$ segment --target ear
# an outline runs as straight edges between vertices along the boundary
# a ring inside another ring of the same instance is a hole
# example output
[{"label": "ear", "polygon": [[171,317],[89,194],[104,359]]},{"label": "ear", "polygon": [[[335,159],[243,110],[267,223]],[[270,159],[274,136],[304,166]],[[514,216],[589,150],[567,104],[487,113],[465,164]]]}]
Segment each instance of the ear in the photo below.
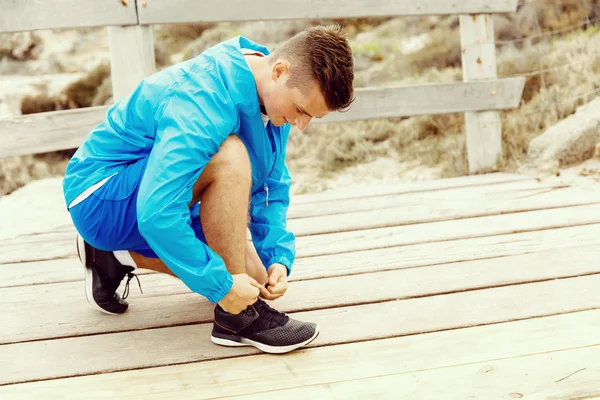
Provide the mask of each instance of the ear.
[{"label": "ear", "polygon": [[272,71],[272,78],[275,82],[276,81],[283,76],[287,76],[289,72],[290,68],[290,64],[289,61],[283,59],[279,59],[273,64]]}]

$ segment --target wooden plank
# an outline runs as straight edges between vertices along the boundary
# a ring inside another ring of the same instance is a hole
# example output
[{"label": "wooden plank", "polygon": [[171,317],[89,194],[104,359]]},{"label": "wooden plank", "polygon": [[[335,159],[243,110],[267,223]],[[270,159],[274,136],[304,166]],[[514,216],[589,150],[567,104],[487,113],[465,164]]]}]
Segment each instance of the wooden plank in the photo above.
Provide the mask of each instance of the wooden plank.
[{"label": "wooden plank", "polygon": [[[600,308],[600,292],[596,289],[600,283],[600,275],[558,280],[532,284],[512,286],[437,296],[305,312],[291,315],[297,319],[313,321],[321,326],[321,333],[310,347],[394,337],[554,315]],[[209,339],[211,323],[149,330],[57,339],[0,346],[0,358],[10,362],[0,365],[0,378],[4,384],[44,379],[185,363],[257,353],[256,349],[241,348],[234,350],[215,345]],[[117,318],[108,316],[105,320],[109,325],[114,320],[126,319],[124,315]],[[572,326],[570,335],[581,336],[573,332],[580,332],[580,326]],[[123,348],[135,356],[123,357]],[[173,307],[170,314],[179,313],[180,307]],[[498,348],[497,343],[488,342],[488,346]],[[578,340],[570,337],[569,347]],[[597,343],[598,335],[590,336]],[[544,335],[554,336],[554,331]]]},{"label": "wooden plank", "polygon": [[[284,398],[288,400],[301,400],[313,398],[342,399],[375,399],[410,398],[417,392],[420,398],[450,399],[463,398],[498,399],[502,398],[587,399],[600,394],[600,346],[554,351],[499,360],[488,360],[477,363],[416,371],[404,371],[390,374],[390,370],[377,369],[373,371],[370,364],[364,362],[368,356],[378,359],[391,358],[401,365],[404,361],[396,356],[391,356],[382,348],[374,352],[371,346],[345,345],[345,350],[352,356],[345,358],[332,355],[324,359],[318,358],[336,373],[326,373],[325,377],[315,377],[310,373],[305,374],[305,369],[297,371],[293,362],[289,367],[296,373],[279,378],[292,380],[285,385],[297,385],[291,389],[269,390],[270,384],[263,381],[261,387],[254,385],[234,397],[219,397],[220,400],[237,399],[241,400],[264,399],[266,395],[273,398]],[[305,385],[308,379],[326,383]],[[303,367],[311,361],[305,355]],[[310,356],[323,350],[313,350]],[[379,372],[382,376],[372,376]],[[388,343],[391,347],[397,343]],[[371,350],[370,354],[364,353]]]},{"label": "wooden plank", "polygon": [[[423,86],[388,88],[359,88],[356,92],[356,101],[348,112],[331,114],[318,122],[333,122],[372,118],[447,113],[479,110],[511,108],[518,106],[525,80],[521,77],[500,79],[496,81],[443,84],[430,84]],[[78,147],[91,129],[104,118],[105,107],[95,107],[86,112],[81,110],[61,111],[26,115],[7,120],[0,120],[0,158],[12,156],[45,152]],[[492,91],[498,94],[492,96]]]},{"label": "wooden plank", "polygon": [[[600,190],[546,186],[523,181],[497,185],[491,185],[478,188],[465,188],[426,192],[375,197],[364,199],[354,199],[322,202],[316,207],[311,204],[296,205],[289,213],[288,228],[298,237],[319,234],[414,224],[493,215],[597,203],[600,202]],[[13,238],[5,234],[4,239],[0,238],[0,246],[7,243],[12,244],[28,241],[44,242],[48,240],[55,241],[61,237],[70,247],[76,233],[68,214],[65,214],[65,225],[54,228],[46,228],[46,232],[38,236],[21,235]],[[48,258],[48,252],[39,252],[39,257]],[[298,218],[302,216],[315,216],[312,218]],[[29,257],[35,256],[29,252]]]},{"label": "wooden plank", "polygon": [[[298,237],[302,236],[398,226],[425,223],[438,222],[463,219],[559,208],[565,208],[564,212],[567,213],[567,207],[600,203],[600,192],[592,193],[575,189],[556,192],[544,192],[537,195],[528,196],[512,192],[505,192],[503,198],[488,197],[474,195],[470,200],[449,198],[444,200],[432,201],[415,199],[413,204],[408,205],[394,206],[384,198],[371,203],[380,205],[379,210],[344,213],[289,220],[288,225],[289,229]],[[313,212],[317,214],[325,210],[318,208]]]},{"label": "wooden plank", "polygon": [[514,233],[599,223],[600,219],[595,213],[600,212],[600,205],[586,205],[566,208],[534,211],[510,214],[471,218],[413,225],[334,233],[299,237],[296,242],[298,258],[330,254],[336,254],[404,245],[509,234]]},{"label": "wooden plank", "polygon": [[534,180],[525,180],[495,184],[465,187],[449,188],[442,190],[437,190],[417,192],[403,192],[343,199],[322,200],[317,202],[291,204],[287,213],[288,220],[310,217],[351,213],[359,211],[379,211],[392,207],[412,207],[426,201],[436,201],[431,204],[439,206],[448,201],[459,200],[463,202],[471,201],[477,206],[477,200],[486,199],[510,199],[546,196],[556,194],[570,190],[576,190],[588,195],[600,196],[600,185],[589,187],[573,187],[567,184],[541,183]]},{"label": "wooden plank", "polygon": [[[600,248],[600,238],[597,234],[600,224],[543,231],[537,231],[506,235],[500,237],[487,237],[472,239],[465,239],[371,250],[298,259],[290,279],[297,280],[406,268],[507,256],[546,251],[555,249],[561,251],[589,246],[593,249]],[[14,264],[0,264],[0,287],[23,286],[27,285],[76,281],[83,280],[81,267],[77,258]],[[138,273],[142,275],[155,272],[141,269]],[[315,269],[314,265],[326,265],[326,268]]]},{"label": "wooden plank", "polygon": [[[463,74],[463,81],[468,82],[496,79],[497,75],[495,41],[495,35],[492,16],[488,14],[478,15],[460,15],[460,22],[461,51]],[[496,111],[475,112],[471,111],[465,114],[466,136],[469,173],[494,171],[500,166],[502,156],[502,134],[500,113]]]},{"label": "wooden plank", "polygon": [[[83,280],[85,274],[77,257],[61,259],[26,263],[0,264],[0,287],[35,285],[52,283],[69,282]],[[139,275],[154,273],[154,271],[140,269],[135,273]]]},{"label": "wooden plank", "polygon": [[[81,392],[80,387],[86,387],[86,398],[110,397],[113,393],[125,398],[148,398],[159,393],[166,393],[187,398],[202,398],[250,393],[259,385],[258,390],[292,388],[300,381],[305,384],[319,384],[341,380],[386,374],[408,373],[479,362],[489,362],[499,359],[594,345],[598,344],[600,311],[596,310],[563,315],[462,329],[297,351],[281,357],[262,355],[132,371],[0,387],[2,398],[50,398],[77,399]],[[332,360],[347,360],[349,365],[361,365],[348,371],[330,367]],[[336,330],[334,324],[344,315],[332,314],[332,329]],[[278,371],[272,381],[264,381],[273,375],[269,371]],[[153,384],[142,384],[148,378],[154,378]],[[191,346],[187,352],[194,353],[196,346]],[[154,348],[147,346],[142,355]],[[386,325],[391,322],[386,318],[382,323]],[[265,377],[256,382],[256,375]],[[238,349],[231,349],[232,357]],[[248,370],[257,372],[249,375]],[[132,381],[140,383],[131,386]]]},{"label": "wooden plank", "polygon": [[[494,215],[481,217],[372,229],[364,231],[357,231],[299,236],[296,241],[297,254],[298,258],[329,254],[341,253],[412,244],[499,235],[521,232],[600,223],[600,205],[584,205],[565,208],[532,211],[502,215]],[[0,264],[58,258],[72,257],[76,255],[72,232],[52,232],[51,234],[20,237],[0,241]],[[37,251],[30,251],[33,246]]]},{"label": "wooden plank", "polygon": [[523,77],[517,78],[503,78],[495,80],[484,81],[440,84],[429,84],[400,87],[374,88],[366,88],[358,91],[355,102],[347,112],[341,113],[332,113],[321,119],[313,121],[313,123],[326,123],[377,118],[400,117],[422,115],[446,114],[467,111],[474,111],[508,109],[518,107],[521,98],[525,81]]},{"label": "wooden plank", "polygon": [[[288,212],[288,221],[301,217],[321,215],[363,210],[375,210],[385,208],[411,206],[422,203],[423,199],[438,200],[445,203],[451,196],[467,200],[478,196],[492,194],[499,196],[520,196],[512,192],[518,189],[523,197],[535,195],[539,192],[548,191],[553,188],[558,190],[569,186],[560,184],[554,185],[542,184],[533,179],[512,181],[475,187],[471,186],[446,189],[445,193],[439,190],[431,190],[420,192],[399,193],[388,195],[332,201],[320,201],[316,207],[313,203],[292,204]],[[44,191],[49,197],[49,202],[45,203],[44,207],[32,211],[26,215],[15,213],[24,199],[37,193],[34,189],[16,193],[0,200],[0,219],[6,222],[5,227],[0,227],[0,240],[8,239],[37,234],[51,234],[68,231],[75,232],[70,216],[65,208],[60,181],[55,181],[56,185],[45,185]],[[51,221],[44,225],[35,223],[42,218],[48,219],[48,215],[52,216]],[[395,185],[400,190],[408,185]],[[596,190],[600,194],[600,186]],[[296,230],[296,234],[303,233]]]},{"label": "wooden plank", "polygon": [[[304,258],[297,259],[292,273],[295,279],[317,278],[330,276],[379,271],[393,269],[442,264],[452,262],[462,262],[470,260],[479,260],[491,257],[500,257],[544,251],[554,249],[567,249],[573,246],[582,246],[586,245],[597,246],[600,242],[597,232],[600,225],[588,225],[553,230],[528,232],[498,236],[455,240],[370,250],[364,251]],[[327,267],[317,269],[314,265],[323,265]]]},{"label": "wooden plank", "polygon": [[2,11],[0,19],[0,32],[7,32],[30,31],[45,29],[93,27],[112,25],[137,25],[137,18],[136,7],[134,1],[124,2],[117,0],[104,1],[90,0],[80,0],[75,2],[67,0],[54,0],[50,2],[43,0],[20,0],[16,1],[2,0],[0,4]]},{"label": "wooden plank", "polygon": [[43,153],[53,151],[78,148],[90,131],[102,121],[106,112],[110,106],[100,106],[78,109],[30,114],[0,121],[0,158],[30,154]]},{"label": "wooden plank", "polygon": [[589,224],[600,223],[600,205],[584,205],[564,208],[480,217],[386,228],[379,228],[367,230],[325,234],[299,237],[296,241],[297,254],[299,258],[330,254],[337,254],[364,250],[431,242],[499,235],[522,232]]},{"label": "wooden plank", "polygon": [[[600,268],[595,261],[600,253],[597,247],[587,247],[508,257],[406,269],[401,264],[394,269],[368,274],[353,270],[354,275],[343,276],[343,265],[326,266],[314,263],[312,271],[306,271],[301,281],[292,278],[287,295],[273,303],[285,311],[295,311],[426,296],[520,283],[540,281],[600,273]],[[91,311],[85,301],[83,283],[75,282],[0,289],[3,310],[19,310],[0,316],[0,321],[5,328],[0,334],[0,343],[6,343],[136,329],[204,322],[212,320],[212,306],[203,298],[192,292],[178,280],[166,275],[155,274],[141,277],[145,295],[139,294],[136,287],[131,287],[131,309],[121,318],[113,318]],[[324,277],[322,269],[328,269]]]},{"label": "wooden plank", "polygon": [[[365,199],[373,200],[383,196],[396,195],[399,201],[404,199],[403,195],[419,193],[424,196],[437,198],[441,198],[441,190],[468,189],[477,186],[484,192],[523,185],[522,187],[548,187],[548,183],[540,183],[534,178],[525,176],[499,173],[433,180],[420,182],[411,182],[381,185],[369,185],[370,191],[360,185],[351,191],[332,191],[320,194],[293,195],[287,219],[315,215],[313,210],[322,210],[326,203],[336,203],[332,201],[342,196],[340,200],[348,197],[359,196],[363,193],[370,193],[370,196],[354,197],[355,201],[348,201],[356,209],[373,209]],[[4,223],[0,228],[0,240],[20,236],[49,233],[73,229],[71,219],[64,205],[63,193],[60,178],[55,178],[34,182],[8,196],[0,197],[0,218]],[[40,190],[46,195],[46,201],[41,208],[30,209],[27,214],[19,214],[15,211],[19,210],[23,201],[27,200],[31,196],[37,196]],[[36,223],[42,218],[48,223],[41,225]],[[305,203],[317,203],[317,205],[308,207]],[[557,182],[557,186],[570,184]],[[377,188],[381,191],[381,195],[377,195]],[[393,205],[402,205],[405,203],[398,203]],[[358,204],[365,205],[359,208]],[[468,196],[473,195],[469,191]],[[319,197],[324,200],[318,201]]]},{"label": "wooden plank", "polygon": [[480,0],[465,2],[460,2],[445,0],[422,0],[416,3],[389,1],[384,2],[372,0],[367,1],[353,0],[342,3],[314,0],[290,0],[286,1],[256,0],[251,2],[244,0],[231,0],[225,5],[216,6],[212,4],[203,2],[194,2],[190,3],[183,0],[156,0],[145,2],[138,0],[138,4],[140,23],[148,24],[157,23],[175,23],[209,21],[230,21],[339,18],[368,17],[398,15],[426,15],[472,13],[503,13],[516,11],[517,0],[496,0],[490,1]]},{"label": "wooden plank", "polygon": [[309,194],[297,194],[291,196],[290,211],[303,204],[310,203],[317,203],[335,200],[358,199],[397,194],[419,193],[477,186],[504,184],[519,181],[537,182],[536,178],[526,175],[512,174],[496,172],[486,174],[462,176],[422,181],[412,181],[399,183],[354,185],[347,188],[337,189],[333,189],[322,192]]},{"label": "wooden plank", "polygon": [[132,93],[142,80],[156,72],[155,61],[154,42],[151,27],[147,25],[138,26],[120,27],[107,27],[109,42],[111,73],[113,96],[115,102]]}]

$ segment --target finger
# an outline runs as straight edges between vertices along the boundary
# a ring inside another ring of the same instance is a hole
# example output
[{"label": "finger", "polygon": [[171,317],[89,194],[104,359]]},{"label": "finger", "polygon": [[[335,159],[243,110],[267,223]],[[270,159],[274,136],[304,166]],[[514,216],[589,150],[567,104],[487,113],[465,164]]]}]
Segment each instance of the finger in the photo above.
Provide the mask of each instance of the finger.
[{"label": "finger", "polygon": [[282,279],[283,275],[279,270],[277,270],[273,272],[269,278],[269,284],[272,286],[274,286]]},{"label": "finger", "polygon": [[253,286],[259,289],[262,287],[255,279],[249,276],[248,277],[248,283]]},{"label": "finger", "polygon": [[268,293],[268,295],[262,295],[261,293],[261,297],[267,300],[275,300],[282,296],[281,294],[274,294]]},{"label": "finger", "polygon": [[280,295],[276,295],[269,293],[268,292],[263,294],[261,291],[261,295],[260,297],[266,300],[274,300],[279,297],[280,297]]},{"label": "finger", "polygon": [[254,287],[258,292],[256,295],[258,297],[260,294],[265,293],[266,293],[267,289],[262,285],[259,283],[254,279],[250,277],[249,278],[248,283],[249,281],[250,285]]},{"label": "finger", "polygon": [[[269,296],[270,296],[269,290],[264,287],[259,285],[258,289],[259,291],[260,296],[267,298]],[[258,297],[258,294],[257,295]]]},{"label": "finger", "polygon": [[268,300],[274,300],[280,297],[285,290],[281,293],[277,293],[273,292],[274,287],[277,291],[281,290],[275,286],[269,286],[266,290],[267,293],[262,294],[264,293],[261,292],[261,297],[262,297]]},{"label": "finger", "polygon": [[268,289],[271,294],[282,294],[286,291],[288,287],[287,282],[283,281],[282,281],[277,284],[278,285],[272,286],[270,286],[269,289]]}]

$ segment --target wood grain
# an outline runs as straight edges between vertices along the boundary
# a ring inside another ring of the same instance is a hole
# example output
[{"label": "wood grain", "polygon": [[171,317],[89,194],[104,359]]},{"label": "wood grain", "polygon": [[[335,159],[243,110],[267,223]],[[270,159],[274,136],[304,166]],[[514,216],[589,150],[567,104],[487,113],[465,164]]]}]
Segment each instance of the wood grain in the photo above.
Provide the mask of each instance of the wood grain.
[{"label": "wood grain", "polygon": [[131,1],[127,4],[114,0],[105,1],[89,0],[79,0],[75,2],[67,0],[54,0],[50,2],[43,0],[19,0],[17,1],[1,1],[2,11],[0,15],[0,32],[7,32],[30,31],[45,29],[66,28],[95,27],[114,25],[134,25],[138,23],[135,3]]},{"label": "wood grain", "polygon": [[[254,386],[246,391],[258,390],[254,393],[218,398],[222,400],[237,399],[241,400],[262,399],[266,396],[291,400],[301,400],[313,398],[326,398],[331,400],[412,398],[415,393],[419,393],[419,398],[442,399],[470,398],[493,399],[511,398],[570,399],[591,399],[600,394],[600,345],[547,352],[538,354],[472,363],[441,368],[393,373],[394,367],[384,371],[380,369],[376,370],[381,376],[361,379],[359,373],[373,374],[363,369],[373,367],[364,360],[369,356],[385,359],[389,357],[383,348],[380,352],[375,351],[368,355],[362,352],[372,349],[348,346],[342,346],[353,355],[344,359],[335,356],[320,360],[336,372],[324,372],[324,377],[315,377],[315,381],[328,382],[315,385],[305,385],[306,379],[298,379],[299,371],[291,365],[297,377],[289,376],[297,387],[291,389],[275,390]],[[396,357],[399,365],[404,360]],[[341,380],[332,382],[331,378]]]},{"label": "wood grain", "polygon": [[[321,328],[321,333],[310,347],[371,340],[417,334],[561,314],[600,308],[599,275],[589,276],[451,294],[305,312],[291,315],[298,319],[316,322]],[[211,323],[165,328],[22,343],[0,346],[0,358],[10,362],[0,365],[0,377],[4,383],[35,380],[193,362],[256,353],[256,349],[244,348],[234,350],[215,345],[208,339]],[[577,324],[571,327],[570,348],[582,336],[573,332],[582,332]],[[496,348],[505,356],[510,350],[489,342],[488,346]],[[449,349],[446,353],[435,357],[428,353],[427,359],[438,359],[453,351]],[[144,317],[149,319],[158,317],[147,310]],[[243,375],[232,373],[231,378],[241,379]],[[180,313],[179,308],[173,307],[170,314]],[[597,345],[599,336],[593,335],[591,339]],[[554,332],[543,332],[544,336],[554,336]],[[136,356],[124,357],[123,351]],[[66,353],[69,357],[60,359]]]},{"label": "wood grain", "polygon": [[[287,295],[273,304],[277,307],[288,312],[295,311],[436,295],[455,292],[600,273],[595,261],[600,253],[595,246],[507,257],[440,265],[422,268],[413,268],[291,282]],[[213,307],[204,299],[193,293],[178,280],[166,275],[152,274],[141,279],[144,289],[144,295],[139,294],[136,287],[132,287],[132,306],[126,314],[116,318],[93,312],[89,309],[83,294],[83,284],[79,282],[0,289],[3,309],[12,311],[0,315],[0,321],[5,328],[0,334],[0,343],[7,343],[48,338],[101,333],[211,321]],[[328,271],[332,276],[341,271]],[[315,270],[313,277],[322,275]],[[55,307],[56,302],[63,306]]]},{"label": "wood grain", "polygon": [[208,21],[237,21],[260,20],[303,19],[343,18],[376,16],[450,14],[498,13],[515,12],[517,5],[517,0],[478,0],[466,2],[459,2],[444,0],[421,0],[415,3],[393,1],[357,0],[349,0],[342,3],[336,3],[320,0],[289,0],[285,1],[257,0],[250,2],[242,0],[231,0],[226,4],[217,5],[201,2],[187,2],[183,0],[158,0],[148,1],[146,6],[142,6],[142,0],[138,0],[140,23],[174,23]]},{"label": "wood grain", "polygon": [[[317,122],[321,123],[428,114],[439,114],[477,110],[514,108],[518,105],[524,86],[525,78],[504,78],[495,81],[443,84],[429,84],[424,86],[383,88],[359,88],[356,92],[356,101],[348,112],[331,114]],[[84,109],[31,114],[0,121],[0,158],[29,154],[40,153],[79,147],[91,129],[101,122],[109,106]],[[492,96],[493,91],[498,95]]]},{"label": "wood grain", "polygon": [[[300,280],[395,269],[416,267],[515,255],[553,250],[567,251],[589,245],[591,249],[600,248],[599,224],[538,231],[470,239],[463,239],[362,251],[352,253],[336,254],[298,259],[294,265],[291,280]],[[79,261],[75,258],[13,264],[0,264],[0,287],[23,286],[37,284],[78,281],[83,279],[83,273]],[[146,270],[139,270],[142,275],[154,272]]]},{"label": "wood grain", "polygon": [[[412,221],[413,225],[403,225],[403,218],[411,218],[412,214],[400,211],[394,219],[395,227],[375,228],[381,223],[381,219],[373,219],[370,223],[371,214],[362,215],[363,219],[347,214],[341,223],[344,230],[353,229],[351,224],[358,228],[372,228],[365,230],[360,230],[303,236],[301,230],[296,241],[297,259],[321,255],[342,253],[431,242],[440,242],[459,239],[501,235],[522,232],[600,223],[600,204],[578,206],[495,215],[479,217],[450,220],[429,216],[430,220],[442,219],[441,222]],[[73,230],[66,230],[41,235],[25,236],[10,239],[0,240],[0,264],[74,257],[76,253],[74,242],[75,234]],[[310,226],[306,226],[309,234],[328,230],[324,224],[322,230],[316,230]],[[485,208],[488,202],[482,200],[481,206],[471,205],[474,210]],[[426,219],[427,206],[419,206],[420,211]],[[596,195],[592,193],[589,198],[593,203]],[[448,212],[457,212],[460,205]],[[446,212],[442,206],[439,215]]]}]

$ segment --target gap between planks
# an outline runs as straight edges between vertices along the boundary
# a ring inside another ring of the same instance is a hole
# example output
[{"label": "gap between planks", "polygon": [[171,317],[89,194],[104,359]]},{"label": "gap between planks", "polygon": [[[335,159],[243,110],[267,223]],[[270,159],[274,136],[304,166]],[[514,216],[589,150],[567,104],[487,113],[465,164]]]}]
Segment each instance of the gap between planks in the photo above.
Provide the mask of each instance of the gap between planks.
[{"label": "gap between planks", "polygon": [[[400,265],[389,271],[375,271],[365,268],[362,274],[343,275],[345,264],[331,265],[326,272],[334,276],[325,277],[316,269],[302,281],[291,281],[287,295],[272,303],[285,312],[318,309],[345,305],[421,297],[504,286],[598,274],[600,270],[596,262],[600,251],[597,246],[587,246],[521,255],[444,264],[415,268],[404,268]],[[200,296],[192,292],[176,278],[161,274],[155,274],[144,279],[145,295],[133,294],[130,299],[131,307],[127,313],[117,318],[107,317],[103,314],[91,313],[83,295],[83,285],[81,281],[77,282],[1,289],[4,313],[0,315],[0,325],[8,327],[0,334],[0,343],[6,343],[107,332],[204,322],[210,321],[213,317],[211,304]],[[151,313],[155,318],[147,318],[146,313]],[[59,308],[54,307],[55,302],[61,304]]]},{"label": "gap between planks", "polygon": [[[382,375],[409,373],[470,364],[495,362],[515,357],[528,356],[598,345],[600,310],[595,310],[527,320],[459,329],[357,343],[307,349],[281,356],[264,355],[200,362],[86,376],[0,387],[3,398],[22,398],[27,395],[37,398],[44,395],[60,396],[68,400],[80,394],[80,388],[86,387],[86,398],[96,398],[101,393],[106,396],[112,391],[128,398],[146,398],[157,393],[168,393],[172,396],[185,396],[199,398],[239,395],[264,391],[265,387],[280,390],[306,385],[327,384]],[[268,370],[278,370],[277,378],[270,380]],[[266,378],[259,381],[255,379],[256,374]],[[257,373],[248,375],[248,369]],[[139,383],[131,386],[132,379]]]},{"label": "gap between planks", "polygon": [[[497,215],[439,222],[432,222],[410,225],[326,234],[299,237],[296,241],[297,259],[320,255],[345,253],[354,251],[383,248],[395,246],[490,236],[529,231],[553,229],[570,226],[586,225],[600,223],[600,204],[575,206],[566,209],[555,209],[524,212],[515,214]],[[73,236],[69,234],[61,240],[53,237],[44,242],[36,241],[31,243],[21,242],[0,246],[0,263],[39,259],[42,253],[45,259],[51,256],[65,257],[75,255]],[[35,245],[37,253],[32,254],[25,251]]]},{"label": "gap between planks", "polygon": [[[410,245],[380,249],[359,251],[352,253],[337,254],[297,259],[289,279],[292,281],[395,269],[417,267],[455,262],[502,257],[544,251],[592,245],[600,247],[599,225],[590,225],[478,238],[452,240],[441,242]],[[82,280],[82,268],[77,258],[62,260],[0,265],[0,287],[26,286],[32,284],[43,284],[64,281],[70,282]],[[141,275],[154,274],[154,271],[140,270]],[[320,264],[327,268],[317,268]]]},{"label": "gap between planks", "polygon": [[[316,322],[321,326],[321,334],[309,347],[378,339],[528,319],[600,308],[600,294],[597,289],[600,284],[600,275],[554,280],[537,283],[455,293],[451,294],[324,309],[291,314],[294,318]],[[217,346],[209,341],[211,322],[191,325],[157,328],[142,330],[8,344],[0,346],[0,359],[10,361],[0,366],[2,383],[11,383],[153,366],[178,364],[245,354],[256,354],[255,349],[239,348],[234,350]],[[121,319],[124,326],[133,320],[124,316],[103,318],[103,328],[106,333],[108,322]],[[136,310],[138,318],[157,319],[153,309]],[[181,304],[173,303],[164,311],[169,315],[181,312]],[[69,354],[70,362],[58,363],[62,354]],[[123,348],[136,357],[121,357]],[[72,363],[77,360],[86,360],[80,363]],[[93,349],[103,349],[100,353]]]}]

